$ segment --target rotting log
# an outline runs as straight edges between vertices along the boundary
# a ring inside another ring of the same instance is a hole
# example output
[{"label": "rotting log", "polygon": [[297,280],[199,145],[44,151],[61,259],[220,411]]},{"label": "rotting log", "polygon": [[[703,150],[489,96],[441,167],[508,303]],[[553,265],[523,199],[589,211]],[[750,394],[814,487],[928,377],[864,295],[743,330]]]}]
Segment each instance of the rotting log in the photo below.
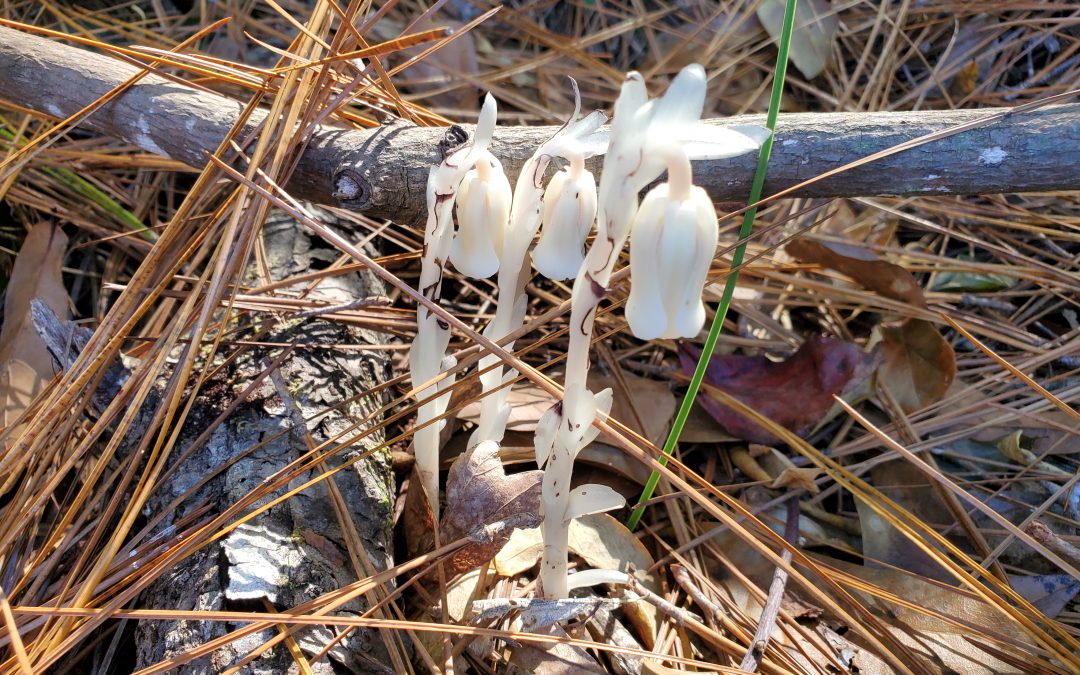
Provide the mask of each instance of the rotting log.
[{"label": "rotting log", "polygon": [[[393,565],[391,536],[394,487],[390,458],[381,429],[352,443],[360,433],[353,425],[377,412],[387,402],[376,386],[389,379],[390,363],[385,351],[337,348],[342,344],[361,346],[385,343],[386,335],[316,316],[281,323],[262,339],[295,345],[276,369],[294,400],[287,403],[269,377],[248,395],[208,439],[172,470],[147,503],[148,513],[165,515],[154,535],[166,540],[179,521],[192,512],[204,508],[203,518],[215,517],[307,452],[305,432],[323,455],[337,443],[346,443],[321,465],[303,472],[260,503],[302,485],[326,470],[352,460],[351,466],[273,506],[173,566],[142,593],[140,605],[148,608],[193,610],[250,609],[265,611],[264,601],[278,610],[293,608]],[[254,347],[236,358],[201,390],[178,444],[185,448],[250,384],[278,352],[269,347]],[[305,274],[333,261],[338,255],[284,214],[273,211],[263,228],[263,241],[273,281]],[[178,656],[243,625],[217,621],[140,621],[135,628],[136,666],[144,668]],[[389,642],[401,639],[390,631],[356,630],[330,650],[327,658],[312,664],[312,673],[389,673]],[[367,269],[356,273],[327,278],[308,296],[334,305],[384,294],[383,283]],[[267,629],[245,636],[206,656],[169,671],[186,675],[223,672],[278,631]],[[264,675],[287,672],[295,659],[281,643],[242,669],[245,674]],[[297,631],[296,644],[310,658],[329,646],[337,634],[325,625]],[[358,617],[386,593],[381,590],[343,605],[334,613]],[[259,328],[242,320],[236,327],[240,338],[253,338]],[[229,468],[207,480],[219,466]]]},{"label": "rotting log", "polygon": [[[994,122],[912,148],[800,188],[792,196],[811,197],[966,194],[1080,189],[1080,104],[1066,104],[1009,114]],[[446,130],[394,123],[371,131],[323,127],[315,133],[287,187],[295,197],[411,223],[423,212],[427,174]],[[866,113],[810,113],[781,115],[765,188],[769,195],[906,141],[1002,113],[1001,109]],[[243,106],[237,101],[150,74],[85,120],[81,127],[126,140],[146,150],[200,168],[234,124]],[[140,68],[115,58],[0,26],[0,98],[53,117],[69,116],[139,72]],[[746,199],[757,159],[748,155],[732,159],[695,162],[696,179],[718,201]],[[538,143],[552,134],[554,127],[501,127],[491,147],[513,178]],[[761,122],[761,116],[739,116],[711,122],[722,126]]]},{"label": "rotting log", "polygon": [[[198,393],[178,441],[175,460],[147,503],[145,514],[156,523],[131,555],[133,570],[159,546],[182,546],[195,523],[213,520],[308,451],[308,438],[323,455],[338,442],[345,444],[325,460],[259,501],[264,503],[302,485],[324,471],[348,461],[350,466],[248,519],[226,535],[204,544],[157,577],[140,596],[140,608],[205,612],[230,609],[292,609],[393,565],[391,537],[394,487],[390,458],[381,428],[361,438],[355,423],[377,414],[387,400],[377,387],[389,377],[390,363],[384,351],[338,348],[340,344],[369,345],[386,342],[387,335],[313,316],[284,322],[262,337],[272,344],[293,344],[275,366],[290,402],[269,376],[254,388],[249,385],[279,352],[268,346],[254,347],[224,364]],[[389,650],[400,634],[358,628],[330,648],[337,634],[325,625],[298,628],[295,643],[309,658],[328,648],[327,658],[309,665],[315,674],[392,672]],[[134,666],[142,669],[170,660],[244,625],[223,622],[171,620],[140,621],[132,626]],[[274,211],[264,225],[263,240],[273,281],[307,273],[335,260],[338,255],[286,215]],[[70,370],[92,331],[58,319],[46,304],[33,300],[33,324],[62,370]],[[210,653],[169,670],[183,675],[223,672],[277,633],[271,628],[248,634]],[[385,293],[384,284],[368,270],[326,278],[308,297],[337,305]],[[105,365],[107,371],[91,400],[91,411],[100,415],[131,373],[119,362]],[[243,668],[244,674],[265,675],[287,672],[296,658],[280,643]],[[335,615],[360,616],[388,591],[376,589],[335,609]],[[138,412],[133,428],[149,427],[165,384],[164,376]],[[238,339],[255,338],[259,327],[243,319],[234,326]],[[229,405],[236,406],[201,445],[192,445]],[[121,452],[131,452],[139,439],[128,437]],[[329,214],[317,209],[318,217],[340,226]]]}]

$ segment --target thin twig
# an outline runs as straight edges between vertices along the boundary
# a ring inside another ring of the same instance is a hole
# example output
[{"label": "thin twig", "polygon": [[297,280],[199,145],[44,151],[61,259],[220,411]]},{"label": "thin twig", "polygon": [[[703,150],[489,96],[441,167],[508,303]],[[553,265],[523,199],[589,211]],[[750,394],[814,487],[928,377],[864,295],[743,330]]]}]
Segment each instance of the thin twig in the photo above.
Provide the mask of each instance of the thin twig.
[{"label": "thin twig", "polygon": [[[749,647],[740,664],[740,669],[750,672],[756,672],[759,668],[771,634],[775,628],[788,575],[784,567],[776,566],[766,602],[759,619],[758,625]],[[787,510],[784,537],[787,542],[793,545],[797,544],[800,511],[798,498],[793,495],[787,502]],[[786,548],[780,554],[786,564],[791,564],[792,552]]]},{"label": "thin twig", "polygon": [[1060,537],[1041,521],[1035,520],[1024,529],[1031,537],[1070,562],[1080,568],[1080,550],[1067,541]]},{"label": "thin twig", "polygon": [[719,622],[722,615],[722,611],[720,607],[709,599],[699,587],[694,583],[685,567],[677,564],[672,564],[670,569],[676,581],[680,586],[694,601],[701,608],[715,621]]},{"label": "thin twig", "polygon": [[627,573],[629,589],[640,596],[642,600],[656,607],[680,626],[686,626],[692,622],[700,623],[701,617],[687,610],[675,605],[644,586],[634,575],[634,565],[628,565]]}]

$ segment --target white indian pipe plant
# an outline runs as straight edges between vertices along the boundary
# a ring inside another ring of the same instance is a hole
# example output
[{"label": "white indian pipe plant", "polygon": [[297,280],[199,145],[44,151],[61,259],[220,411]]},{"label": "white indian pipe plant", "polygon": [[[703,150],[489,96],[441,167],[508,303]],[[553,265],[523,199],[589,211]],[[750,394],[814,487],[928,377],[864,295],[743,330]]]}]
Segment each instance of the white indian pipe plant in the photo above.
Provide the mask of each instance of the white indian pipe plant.
[{"label": "white indian pipe plant", "polygon": [[[564,598],[572,588],[626,578],[620,571],[593,571],[567,576],[567,549],[569,524],[576,517],[622,507],[623,497],[610,488],[590,484],[570,490],[573,464],[578,453],[598,435],[592,423],[607,416],[611,406],[610,388],[594,394],[586,386],[593,321],[620,252],[633,226],[634,238],[640,233],[639,259],[651,258],[647,264],[631,265],[631,299],[627,311],[632,331],[640,337],[695,337],[705,319],[700,295],[717,244],[717,219],[710,200],[701,189],[692,185],[691,159],[725,158],[756,150],[769,132],[760,127],[718,127],[700,123],[707,83],[703,67],[691,64],[680,72],[662,98],[650,101],[641,75],[629,72],[615,105],[615,115],[598,192],[597,236],[576,276],[571,299],[570,333],[563,399],[541,416],[535,439],[537,462],[545,470],[542,488],[544,550],[541,565],[541,585],[548,598]],[[652,189],[639,213],[636,195],[668,169],[669,182]]]},{"label": "white indian pipe plant", "polygon": [[[499,162],[487,149],[494,131],[497,111],[495,100],[489,93],[483,104],[472,140],[447,154],[441,163],[430,169],[426,188],[427,210],[419,289],[427,299],[437,302],[446,264],[453,254],[457,266],[476,272],[491,268],[492,258],[481,243],[484,238],[505,229],[509,203],[509,185]],[[435,383],[436,378],[455,365],[454,357],[445,355],[450,337],[449,327],[423,305],[417,309],[417,332],[409,352],[410,376],[419,403],[414,438],[414,452],[418,474],[436,520],[439,512],[438,472],[439,436],[445,421],[434,422],[446,411],[454,378],[450,375]],[[462,181],[467,181],[462,192],[463,210],[459,210],[459,221],[463,229],[455,239],[452,215]]]},{"label": "white indian pipe plant", "polygon": [[[705,321],[701,293],[717,242],[717,215],[706,193],[692,183],[691,159],[720,159],[756,150],[769,132],[761,127],[719,127],[700,123],[706,84],[704,69],[694,64],[683,69],[662,98],[650,101],[640,74],[628,74],[615,105],[615,118],[610,134],[598,131],[607,119],[599,110],[581,118],[577,83],[573,118],[525,162],[512,195],[498,160],[487,151],[495,121],[495,101],[488,95],[472,143],[455,151],[429,173],[427,222],[420,288],[428,298],[435,300],[447,258],[465,275],[482,278],[498,272],[499,303],[483,335],[498,341],[522,325],[528,300],[524,292],[528,250],[542,222],[543,231],[532,261],[539,272],[554,279],[575,278],[571,302],[571,326],[563,398],[542,415],[535,434],[536,461],[542,469],[543,551],[540,582],[547,598],[564,598],[576,587],[627,580],[625,573],[614,570],[590,570],[567,576],[568,527],[573,518],[622,507],[624,499],[608,486],[584,485],[570,490],[574,459],[599,433],[593,422],[608,417],[613,399],[610,388],[594,394],[586,386],[593,321],[618,257],[631,231],[631,292],[626,311],[632,332],[643,339],[696,336]],[[480,418],[469,444],[502,441],[509,413],[505,383],[517,375],[513,370],[505,371],[498,356],[486,355],[479,364],[483,394]],[[431,382],[447,367],[448,328],[421,308],[410,360],[414,387]],[[440,425],[431,423],[415,433],[416,459],[425,489],[437,514],[437,443]],[[449,391],[420,406],[418,427],[444,413]],[[606,151],[599,191],[583,160]],[[570,162],[543,188],[543,177],[551,159],[558,157]],[[637,194],[667,169],[670,179],[652,190],[638,210]],[[417,393],[420,400],[448,388],[453,380],[447,377]],[[456,193],[460,193],[458,234],[454,237],[450,219]],[[596,241],[586,254],[582,252],[596,214]]]},{"label": "white indian pipe plant", "polygon": [[[600,110],[580,117],[580,98],[576,83],[571,79],[575,96],[575,110],[569,121],[535,151],[523,166],[515,185],[509,225],[502,239],[498,283],[498,299],[495,316],[483,331],[486,338],[500,340],[521,326],[526,312],[527,297],[524,291],[528,268],[527,254],[542,221],[547,229],[550,221],[541,216],[549,212],[552,201],[563,205],[565,188],[557,193],[552,188],[560,174],[573,174],[574,188],[584,193],[593,192],[592,208],[569,209],[564,207],[560,212],[574,220],[569,225],[582,234],[576,245],[578,257],[595,215],[595,185],[589,172],[584,170],[584,160],[604,151],[608,134],[597,131],[608,119]],[[470,447],[484,441],[502,442],[510,410],[507,400],[510,388],[500,386],[517,376],[513,368],[505,372],[499,357],[487,354],[479,363],[482,397],[478,425],[469,442]],[[542,180],[553,158],[570,160],[570,170],[557,172],[545,191]],[[511,342],[506,349],[514,348]]]}]

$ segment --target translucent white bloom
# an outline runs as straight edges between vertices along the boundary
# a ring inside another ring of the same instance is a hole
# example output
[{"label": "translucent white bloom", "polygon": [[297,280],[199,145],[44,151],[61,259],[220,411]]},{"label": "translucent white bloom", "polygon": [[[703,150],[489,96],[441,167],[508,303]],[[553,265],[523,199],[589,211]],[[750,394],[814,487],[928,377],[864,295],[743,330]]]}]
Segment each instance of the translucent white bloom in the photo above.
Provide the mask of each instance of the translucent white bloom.
[{"label": "translucent white bloom", "polygon": [[[691,64],[680,71],[661,98],[649,100],[641,74],[629,72],[615,107],[612,146],[608,152],[601,181],[601,194],[606,180],[612,190],[623,184],[625,190],[638,192],[661,175],[666,167],[671,149],[678,148],[691,160],[722,159],[756,151],[770,133],[766,128],[754,125],[724,126],[706,123],[701,120],[707,85],[706,73],[699,64]],[[613,195],[609,198],[622,202],[622,196]]]},{"label": "translucent white bloom", "polygon": [[450,260],[464,275],[475,278],[487,278],[498,271],[504,233],[508,224],[512,197],[511,187],[499,161],[486,151],[476,160],[476,167],[465,175],[458,190],[457,207],[457,229],[451,247]]},{"label": "translucent white bloom", "polygon": [[670,197],[671,186],[665,183],[653,189],[644,199],[633,221],[631,232],[631,289],[625,312],[632,334],[644,340],[696,336],[704,325],[705,311],[701,296],[704,284],[717,244],[717,216],[711,200],[702,188],[691,185],[685,199]]},{"label": "translucent white bloom", "polygon": [[576,276],[584,260],[584,244],[595,218],[597,206],[597,193],[595,180],[592,173],[578,166],[573,166],[555,173],[545,190],[541,237],[533,253],[533,265],[540,273],[554,280],[570,279]]}]

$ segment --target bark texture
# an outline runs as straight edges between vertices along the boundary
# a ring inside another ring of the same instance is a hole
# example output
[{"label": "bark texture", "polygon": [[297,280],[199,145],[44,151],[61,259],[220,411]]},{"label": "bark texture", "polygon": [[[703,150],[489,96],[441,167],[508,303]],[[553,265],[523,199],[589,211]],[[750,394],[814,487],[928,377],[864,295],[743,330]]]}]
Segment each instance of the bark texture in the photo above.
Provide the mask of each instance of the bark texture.
[{"label": "bark texture", "polygon": [[[265,612],[264,599],[283,610],[365,577],[354,569],[325,481],[281,503],[180,564],[148,589],[141,602],[144,607],[195,610],[245,609]],[[383,404],[380,397],[363,394],[390,376],[386,352],[339,348],[343,344],[371,344],[385,341],[385,336],[314,317],[285,323],[264,338],[272,343],[296,342],[295,352],[281,364],[280,373],[304,416],[315,444],[336,436]],[[289,410],[268,378],[154,496],[149,508],[159,512],[215,469],[291,426]],[[391,564],[393,481],[389,451],[382,450],[333,476],[364,549],[358,553],[380,571]],[[292,432],[262,445],[202,487],[161,524],[165,535],[171,523],[205,503],[219,513],[307,450],[302,436]],[[316,248],[304,229],[287,217],[271,216],[264,228],[264,239],[274,280],[326,266],[338,256],[332,250]],[[140,623],[136,636],[138,667],[147,667],[239,627],[213,622],[151,622]],[[179,447],[186,447],[265,367],[266,351],[252,349],[205,388]],[[330,651],[330,658],[347,672],[386,672],[387,657],[382,637],[363,629],[355,632]],[[369,273],[326,278],[313,296],[336,304],[383,293],[382,283]],[[181,668],[180,673],[219,673],[275,633],[264,630]],[[289,672],[295,661],[281,644],[245,668],[243,672],[265,674]],[[299,632],[296,640],[308,657],[318,652],[335,636],[328,627],[317,627]],[[377,446],[382,438],[373,435],[327,462],[330,466]],[[334,673],[334,667],[325,659],[312,665],[318,673]],[[358,615],[367,608],[357,601],[341,611]],[[291,489],[312,478],[310,471],[289,484]],[[314,416],[348,400],[346,406],[311,420]]]},{"label": "bark texture", "polygon": [[[1080,189],[1080,104],[1069,104],[1009,115],[989,125],[931,142],[802,188],[793,196],[818,197],[1012,192]],[[312,138],[288,187],[293,196],[409,223],[423,214],[428,169],[436,160],[446,130],[396,124],[365,131],[323,127]],[[869,113],[790,114],[781,116],[765,189],[769,195],[894,145],[958,125],[977,121],[1001,110],[978,110]],[[126,140],[148,151],[201,168],[238,117],[241,103],[155,76],[148,76],[88,118],[81,126]],[[57,118],[69,116],[138,72],[139,68],[114,58],[0,26],[0,98]],[[731,159],[695,162],[696,179],[716,200],[745,200],[757,162],[753,154]],[[512,180],[539,142],[553,134],[554,127],[505,127],[498,129],[490,149],[500,158]],[[763,122],[762,116],[743,116],[711,121],[722,126]]]}]

